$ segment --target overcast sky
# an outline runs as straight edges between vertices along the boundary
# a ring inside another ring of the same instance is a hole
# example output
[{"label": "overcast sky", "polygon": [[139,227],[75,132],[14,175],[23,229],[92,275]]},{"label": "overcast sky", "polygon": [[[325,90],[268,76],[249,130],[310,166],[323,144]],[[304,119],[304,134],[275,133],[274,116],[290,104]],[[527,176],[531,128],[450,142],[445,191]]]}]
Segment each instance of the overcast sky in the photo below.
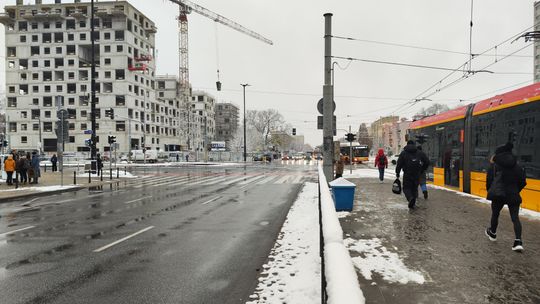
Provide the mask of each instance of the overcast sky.
[{"label": "overcast sky", "polygon": [[[455,69],[468,60],[470,35],[471,1],[444,1],[422,0],[395,1],[325,0],[273,0],[191,0],[204,7],[220,14],[272,40],[274,45],[270,46],[194,13],[189,16],[189,42],[190,80],[194,90],[206,90],[220,101],[233,102],[242,108],[243,101],[240,83],[252,84],[246,91],[246,109],[277,109],[307,142],[316,146],[322,142],[322,131],[316,129],[316,103],[321,98],[324,79],[324,13],[333,13],[333,35],[354,38],[359,40],[333,39],[333,55],[345,57]],[[533,47],[521,40],[500,44],[533,26],[533,0],[475,0],[473,10],[472,52],[477,54],[498,46],[472,62],[471,70],[488,70],[495,73],[478,73],[447,88],[447,84],[463,76],[462,72],[455,73],[428,92],[424,91],[448,75],[449,71],[353,61],[335,59],[339,64],[335,71],[335,95],[338,136],[342,136],[350,125],[355,131],[362,122],[370,123],[380,117],[392,114],[409,117],[433,102],[445,103],[451,107],[477,101],[505,91],[532,83],[533,75]],[[132,4],[156,22],[157,29],[157,74],[178,74],[177,6],[167,0],[129,0]],[[427,96],[433,101],[422,101],[413,106],[402,106],[415,98]],[[220,93],[215,88],[218,67],[223,86]],[[15,0],[0,0],[0,6],[15,4]],[[3,91],[5,76],[0,75]],[[5,47],[1,47],[0,55],[4,57]],[[513,57],[504,57],[521,49]],[[404,47],[412,46],[437,50]]]}]

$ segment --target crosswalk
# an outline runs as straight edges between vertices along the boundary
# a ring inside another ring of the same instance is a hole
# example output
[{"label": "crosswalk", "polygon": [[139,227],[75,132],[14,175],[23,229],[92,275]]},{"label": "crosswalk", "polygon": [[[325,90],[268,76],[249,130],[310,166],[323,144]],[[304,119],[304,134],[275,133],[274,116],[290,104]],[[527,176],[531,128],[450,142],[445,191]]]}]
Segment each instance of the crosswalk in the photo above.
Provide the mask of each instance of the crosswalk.
[{"label": "crosswalk", "polygon": [[299,184],[304,182],[309,176],[293,174],[246,174],[248,175],[230,174],[226,175],[222,174],[214,174],[212,175],[146,175],[134,178],[129,181],[133,188],[152,187],[159,187],[173,185],[199,186],[210,185],[219,185],[230,186],[241,185],[239,186],[252,185],[279,184]]}]

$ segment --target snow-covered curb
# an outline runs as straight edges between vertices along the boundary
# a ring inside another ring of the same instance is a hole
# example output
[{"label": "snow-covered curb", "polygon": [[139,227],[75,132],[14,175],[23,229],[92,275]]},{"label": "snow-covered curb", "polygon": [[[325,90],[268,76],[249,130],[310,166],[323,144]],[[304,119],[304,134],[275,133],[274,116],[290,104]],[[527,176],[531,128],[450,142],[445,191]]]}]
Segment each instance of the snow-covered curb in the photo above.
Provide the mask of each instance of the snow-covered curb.
[{"label": "snow-covered curb", "polygon": [[298,303],[318,303],[321,297],[320,284],[320,271],[321,263],[319,255],[319,233],[314,233],[313,228],[318,227],[318,191],[316,183],[305,183],[302,191],[290,210],[269,258],[269,262],[263,266],[264,269],[255,292],[246,304]]},{"label": "snow-covered curb", "polygon": [[325,274],[327,286],[326,290],[328,297],[327,303],[332,304],[356,304],[365,303],[365,299],[359,285],[357,275],[349,253],[343,241],[343,232],[339,222],[338,218],[326,179],[320,164],[319,167],[319,178],[322,220],[322,225],[324,241]]},{"label": "snow-covered curb", "polygon": [[0,191],[2,192],[23,191],[29,191],[46,192],[57,191],[70,189],[74,188],[78,188],[81,186],[75,186],[73,185],[69,186],[65,186],[56,185],[52,186],[46,186],[26,187],[20,187],[16,189],[8,189]]}]

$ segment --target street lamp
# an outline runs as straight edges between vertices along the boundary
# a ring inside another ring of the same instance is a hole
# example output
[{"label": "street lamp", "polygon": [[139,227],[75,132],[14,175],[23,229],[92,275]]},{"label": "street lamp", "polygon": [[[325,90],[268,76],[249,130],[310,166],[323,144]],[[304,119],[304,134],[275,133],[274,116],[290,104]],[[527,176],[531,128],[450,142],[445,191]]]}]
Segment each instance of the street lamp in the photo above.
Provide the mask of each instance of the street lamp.
[{"label": "street lamp", "polygon": [[240,84],[243,88],[243,131],[243,137],[244,147],[243,154],[244,162],[246,162],[247,153],[246,146],[246,113],[245,90],[246,86],[250,86],[250,85],[246,83],[244,84]]}]

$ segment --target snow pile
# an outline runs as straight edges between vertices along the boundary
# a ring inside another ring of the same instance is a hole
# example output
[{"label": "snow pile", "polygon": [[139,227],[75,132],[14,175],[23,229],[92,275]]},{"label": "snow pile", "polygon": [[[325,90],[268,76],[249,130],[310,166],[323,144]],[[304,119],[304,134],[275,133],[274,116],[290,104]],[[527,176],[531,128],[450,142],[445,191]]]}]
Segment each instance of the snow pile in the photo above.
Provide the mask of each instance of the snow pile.
[{"label": "snow pile", "polygon": [[324,243],[325,270],[327,287],[326,289],[328,297],[327,303],[332,304],[346,304],[350,303],[358,304],[365,303],[365,299],[359,285],[357,276],[349,254],[343,242],[343,233],[335,209],[333,200],[321,166],[319,164],[319,178],[322,220]]},{"label": "snow pile", "polygon": [[414,283],[423,284],[425,279],[421,272],[408,269],[400,258],[398,254],[393,252],[389,252],[381,243],[380,239],[376,238],[370,239],[356,240],[349,238],[343,241],[350,250],[360,253],[362,255],[352,258],[354,265],[358,268],[365,279],[372,280],[372,274],[377,273],[385,280],[394,283],[406,284],[410,282]]},{"label": "snow pile", "polygon": [[[129,172],[125,171],[122,169],[118,171],[118,175],[119,177],[128,178],[134,178],[138,177],[133,175]],[[103,175],[104,179],[110,177],[110,173],[109,169],[103,169]],[[77,175],[77,177],[87,177],[89,176],[88,172],[80,171],[79,171]],[[117,173],[116,169],[112,169],[112,174],[113,178],[116,178],[117,174]],[[101,176],[96,173],[94,173],[90,175],[93,178],[98,178]]]},{"label": "snow pile", "polygon": [[320,301],[320,271],[321,263],[319,255],[319,234],[313,230],[318,226],[318,217],[317,206],[318,202],[317,189],[318,185],[314,183],[306,183],[302,191],[290,210],[270,256],[270,261],[263,266],[262,276],[254,294],[250,296],[251,301],[247,304],[280,303],[316,303]]},{"label": "snow pile", "polygon": [[[360,168],[362,169],[358,169],[352,170],[352,173],[350,173],[350,170],[345,169],[344,172],[343,177],[354,178],[379,178],[379,173],[378,169],[374,168]],[[384,174],[385,178],[395,178],[395,170],[393,169],[386,169]]]},{"label": "snow pile", "polygon": [[74,185],[68,186],[63,186],[58,185],[54,186],[49,186],[37,187],[23,188],[26,190],[31,190],[45,192],[63,190],[75,188],[78,188],[78,186],[72,186]]}]

